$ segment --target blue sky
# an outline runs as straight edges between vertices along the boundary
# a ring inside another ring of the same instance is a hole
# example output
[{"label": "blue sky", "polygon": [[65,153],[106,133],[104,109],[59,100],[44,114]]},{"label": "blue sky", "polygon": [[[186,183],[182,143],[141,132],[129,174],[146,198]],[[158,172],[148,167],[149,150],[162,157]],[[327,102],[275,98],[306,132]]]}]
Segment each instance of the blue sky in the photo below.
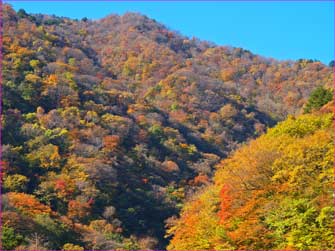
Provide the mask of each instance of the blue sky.
[{"label": "blue sky", "polygon": [[328,64],[334,57],[334,2],[330,1],[326,2],[317,1],[295,2],[221,2],[217,1],[207,2],[192,1],[178,2],[174,1],[156,2],[129,1],[125,2],[118,1],[100,2],[76,1],[72,2],[66,1],[49,2],[43,1],[8,1],[16,10],[23,8],[29,13],[43,13],[76,18],[87,17],[93,19],[97,19],[112,13],[122,14],[128,11],[139,12],[157,20],[170,28],[190,37],[194,36],[204,40],[211,41],[219,45],[229,45],[246,49],[263,56],[279,59],[291,59],[295,60],[301,58],[316,59]]}]

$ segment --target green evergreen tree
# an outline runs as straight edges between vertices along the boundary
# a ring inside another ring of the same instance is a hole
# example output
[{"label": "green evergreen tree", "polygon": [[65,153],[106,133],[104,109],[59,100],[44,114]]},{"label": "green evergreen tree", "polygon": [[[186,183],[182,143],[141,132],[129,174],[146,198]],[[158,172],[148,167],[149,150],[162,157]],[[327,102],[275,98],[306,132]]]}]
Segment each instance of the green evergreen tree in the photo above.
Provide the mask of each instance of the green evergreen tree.
[{"label": "green evergreen tree", "polygon": [[318,109],[333,99],[333,95],[332,91],[320,86],[321,87],[318,87],[312,92],[304,109],[304,113],[309,113],[314,109]]}]

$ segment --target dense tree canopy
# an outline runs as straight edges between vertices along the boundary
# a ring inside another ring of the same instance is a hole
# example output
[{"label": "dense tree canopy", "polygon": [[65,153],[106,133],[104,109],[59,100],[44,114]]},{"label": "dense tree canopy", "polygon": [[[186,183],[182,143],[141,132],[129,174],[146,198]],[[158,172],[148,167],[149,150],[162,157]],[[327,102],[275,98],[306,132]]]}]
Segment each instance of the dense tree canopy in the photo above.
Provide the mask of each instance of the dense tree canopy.
[{"label": "dense tree canopy", "polygon": [[[211,184],[216,165],[232,151],[237,149],[245,142],[261,135],[289,114],[298,115],[312,102],[312,108],[317,108],[329,100],[329,94],[318,95],[306,105],[310,93],[320,86],[329,93],[333,82],[332,68],[314,60],[280,61],[263,58],[240,48],[218,46],[192,38],[187,38],[144,16],[129,12],[122,16],[114,15],[95,21],[85,18],[78,20],[40,14],[31,15],[22,10],[16,12],[6,3],[3,7],[3,27],[2,134],[3,248],[27,250],[52,249],[76,250],[99,249],[165,249],[170,237],[164,239],[166,219],[172,227],[168,234],[174,234],[170,247],[186,248],[194,241],[194,248],[228,248],[246,245],[250,240],[240,239],[241,244],[236,243],[231,235],[244,235],[240,228],[227,232],[213,209],[221,210],[221,219],[233,217],[228,206],[215,196],[221,190],[209,190],[199,197],[197,206],[187,202],[184,211],[196,212],[214,228],[207,232],[205,222],[193,226],[185,224],[184,233],[190,232],[191,237],[185,236],[173,222],[185,203],[195,194]],[[295,230],[282,237],[282,247],[296,238],[306,238],[301,231],[307,231],[307,225],[315,230],[310,240],[301,240],[303,247],[316,246],[319,233],[328,229],[331,209],[328,204],[328,174],[320,172],[320,186],[312,194],[313,198],[293,196],[291,202],[276,198],[284,203],[276,205],[278,210],[284,207],[286,215],[276,210],[263,219],[272,235],[281,235],[282,228]],[[296,177],[288,182],[286,186],[300,185],[304,177],[309,179],[303,169],[303,161],[312,162],[327,153],[324,143],[329,139],[326,114],[319,121],[311,115],[306,115],[307,127],[302,124],[296,131],[301,134],[296,145],[288,135],[287,160],[297,161],[298,169],[286,170]],[[299,216],[283,227],[274,219],[287,217],[298,208],[303,208],[301,214],[308,214],[308,221],[301,222]],[[241,206],[240,215],[252,208],[252,201],[265,200],[267,195],[248,191],[251,201],[242,196],[239,203],[250,203],[250,209]],[[261,181],[272,189],[256,164],[247,172],[255,172],[258,176],[248,186]],[[232,189],[228,184],[221,193],[222,198],[233,202],[236,194],[230,194]],[[311,159],[301,158],[318,136],[323,143],[311,149]],[[329,160],[317,164],[316,174],[329,166]],[[315,137],[305,138],[305,131],[319,129]],[[277,145],[268,141],[270,147],[264,156],[273,157],[271,152]],[[182,247],[174,244],[179,237],[188,239]],[[249,236],[256,238],[256,231],[265,231],[261,223]],[[278,172],[277,180],[286,179],[289,174]],[[282,158],[276,162],[278,170],[286,164]],[[198,220],[197,215],[190,215],[190,223]],[[320,242],[328,243],[329,232]],[[298,231],[289,224],[300,224]],[[262,163],[268,164],[266,159],[256,160]],[[207,237],[195,241],[198,235]],[[245,164],[253,164],[245,158]],[[292,118],[285,124],[294,123]]]},{"label": "dense tree canopy", "polygon": [[173,236],[168,249],[173,250],[220,250],[225,249],[248,250],[290,250],[334,250],[333,168],[334,164],[333,125],[333,112],[329,108],[327,113],[321,114],[311,114],[288,118],[259,138],[249,143],[236,151],[228,158],[218,164],[213,184],[207,187],[186,204],[179,219],[174,219],[168,226],[168,234]]}]

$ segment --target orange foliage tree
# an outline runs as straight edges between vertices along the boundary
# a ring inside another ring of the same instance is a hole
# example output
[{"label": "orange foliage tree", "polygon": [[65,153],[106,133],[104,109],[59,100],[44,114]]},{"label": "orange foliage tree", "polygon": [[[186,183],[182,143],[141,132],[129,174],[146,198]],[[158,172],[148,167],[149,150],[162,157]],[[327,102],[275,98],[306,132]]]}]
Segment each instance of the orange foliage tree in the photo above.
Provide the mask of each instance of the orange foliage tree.
[{"label": "orange foliage tree", "polygon": [[32,195],[21,193],[10,192],[5,195],[7,196],[9,205],[18,209],[24,213],[32,217],[33,217],[39,214],[49,214],[51,213],[51,209],[47,206],[41,203]]}]

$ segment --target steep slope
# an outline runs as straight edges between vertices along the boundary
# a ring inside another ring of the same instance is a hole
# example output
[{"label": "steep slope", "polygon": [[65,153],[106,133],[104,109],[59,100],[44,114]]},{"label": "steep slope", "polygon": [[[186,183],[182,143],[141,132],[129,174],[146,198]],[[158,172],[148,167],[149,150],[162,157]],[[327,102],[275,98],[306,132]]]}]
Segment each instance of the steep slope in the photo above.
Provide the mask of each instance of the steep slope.
[{"label": "steep slope", "polygon": [[[16,12],[8,5],[4,5],[3,56],[3,161],[3,220],[8,240],[17,240],[6,244],[7,250],[19,246],[25,249],[59,248],[112,249],[165,248],[167,241],[164,237],[164,221],[172,215],[176,215],[187,197],[204,185],[210,182],[215,164],[244,141],[259,135],[289,113],[299,113],[310,91],[317,86],[331,86],[332,70],[318,62],[282,62],[264,59],[241,49],[220,47],[179,35],[147,17],[131,13],[121,16],[113,15],[97,21],[70,19],[44,15],[30,15],[22,11]],[[21,200],[30,201],[22,206]]]},{"label": "steep slope", "polygon": [[333,103],[331,103],[319,113],[303,115],[296,118],[292,117],[282,122],[262,136],[239,149],[218,165],[214,180],[214,184],[206,188],[186,204],[179,219],[170,219],[168,233],[173,236],[168,249],[175,250],[221,250],[225,249],[244,250],[334,250],[334,241],[333,168],[334,164],[333,125]]},{"label": "steep slope", "polygon": [[[87,32],[93,35],[85,37],[94,49],[99,52],[102,65],[109,69],[124,81],[141,82],[140,87],[148,88],[148,86],[159,85],[160,80],[173,81],[177,78],[182,76],[190,82],[195,82],[196,87],[199,85],[208,89],[221,88],[227,93],[239,96],[247,101],[249,105],[252,105],[278,119],[282,119],[289,114],[298,114],[310,92],[317,85],[325,85],[331,88],[333,81],[332,70],[317,61],[310,60],[288,61],[279,61],[263,58],[241,48],[221,47],[178,35],[152,20],[136,14],[129,13],[123,16],[111,16],[99,21],[88,23]],[[179,89],[178,95],[187,91]],[[137,93],[143,93],[136,89]],[[210,85],[211,81],[215,85]],[[202,88],[199,93],[203,93]]]}]

